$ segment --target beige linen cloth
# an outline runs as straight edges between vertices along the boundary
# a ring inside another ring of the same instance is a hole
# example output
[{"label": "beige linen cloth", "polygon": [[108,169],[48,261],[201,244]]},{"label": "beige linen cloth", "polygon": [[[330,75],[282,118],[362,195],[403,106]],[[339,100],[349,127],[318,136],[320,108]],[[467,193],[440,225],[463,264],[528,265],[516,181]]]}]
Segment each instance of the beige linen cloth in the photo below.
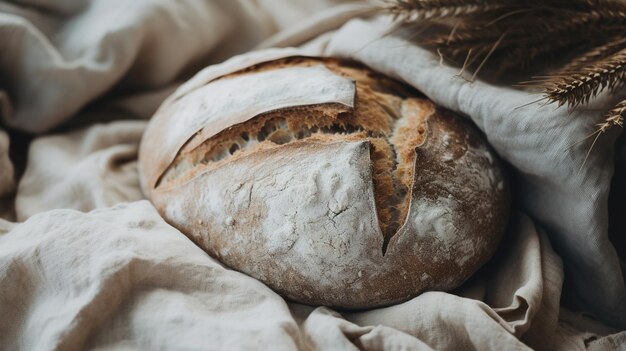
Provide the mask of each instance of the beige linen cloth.
[{"label": "beige linen cloth", "polygon": [[[611,156],[616,133],[603,138],[580,173],[578,169],[589,145],[568,146],[586,134],[602,112],[590,110],[568,115],[566,110],[536,105],[515,109],[537,97],[481,82],[469,83],[455,76],[456,69],[440,64],[437,57],[397,37],[381,36],[389,24],[389,19],[347,20],[365,10],[360,4],[334,4],[330,1],[191,1],[33,0],[0,3],[0,113],[5,126],[35,133],[61,128],[50,135],[37,136],[30,145],[25,172],[16,171],[8,157],[8,135],[0,129],[0,211],[0,241],[0,350],[153,350],[226,350],[249,349],[290,350],[369,350],[490,349],[601,350],[626,348],[626,304],[624,282],[615,250],[608,240],[607,199],[613,167]],[[138,142],[150,115],[175,86],[199,68],[252,48],[264,39],[262,46],[298,46],[311,39],[303,53],[351,57],[415,86],[437,102],[472,118],[513,170],[517,204],[526,214],[515,209],[509,231],[495,257],[462,287],[450,293],[428,292],[399,305],[367,311],[338,311],[288,302],[257,281],[223,266],[162,220],[139,190],[136,165]],[[603,323],[560,306],[565,271],[576,302]]]}]

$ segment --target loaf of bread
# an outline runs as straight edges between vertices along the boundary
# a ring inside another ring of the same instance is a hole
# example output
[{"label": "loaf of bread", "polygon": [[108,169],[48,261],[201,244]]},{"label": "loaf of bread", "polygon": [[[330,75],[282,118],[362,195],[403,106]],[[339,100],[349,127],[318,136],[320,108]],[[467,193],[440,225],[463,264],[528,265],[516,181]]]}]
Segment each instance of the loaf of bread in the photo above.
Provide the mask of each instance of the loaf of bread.
[{"label": "loaf of bread", "polygon": [[509,188],[496,156],[479,132],[471,123],[437,106],[410,87],[351,61],[297,56],[280,58],[256,53],[252,58],[241,57],[204,71],[167,100],[152,119],[142,141],[140,151],[140,171],[143,190],[164,218],[208,253],[234,269],[258,279],[287,298],[309,304],[348,308],[368,308],[400,302],[428,290],[449,290],[459,286],[490,258],[504,233],[509,213]]}]

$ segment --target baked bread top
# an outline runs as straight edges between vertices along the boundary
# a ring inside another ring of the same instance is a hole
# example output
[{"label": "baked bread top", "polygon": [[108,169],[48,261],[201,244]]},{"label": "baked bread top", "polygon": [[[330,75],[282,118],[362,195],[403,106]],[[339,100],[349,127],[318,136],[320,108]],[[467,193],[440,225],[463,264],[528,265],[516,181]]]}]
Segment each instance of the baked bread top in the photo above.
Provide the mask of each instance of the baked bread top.
[{"label": "baked bread top", "polygon": [[165,219],[225,264],[259,279],[287,297],[301,302],[351,308],[373,307],[403,301],[425,290],[449,290],[461,284],[493,254],[508,221],[509,203],[508,186],[496,156],[474,125],[436,106],[412,88],[352,61],[295,56],[254,63],[205,80],[168,100],[152,120],[140,147],[140,167],[143,189]]}]

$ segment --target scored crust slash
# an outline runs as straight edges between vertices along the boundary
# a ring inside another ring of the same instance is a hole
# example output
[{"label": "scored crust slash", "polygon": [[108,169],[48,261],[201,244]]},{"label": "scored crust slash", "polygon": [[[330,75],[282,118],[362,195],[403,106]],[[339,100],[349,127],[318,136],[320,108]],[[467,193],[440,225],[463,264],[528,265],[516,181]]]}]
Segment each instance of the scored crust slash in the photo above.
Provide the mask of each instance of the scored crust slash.
[{"label": "scored crust slash", "polygon": [[459,286],[492,256],[505,230],[509,214],[509,188],[496,155],[473,125],[448,111],[443,110],[410,87],[351,61],[300,56],[278,57],[276,50],[231,60],[203,72],[163,104],[150,123],[142,141],[139,155],[142,188],[164,218],[207,252],[230,267],[258,279],[290,299],[304,303],[345,308],[368,308],[400,302],[427,290],[449,290]]}]

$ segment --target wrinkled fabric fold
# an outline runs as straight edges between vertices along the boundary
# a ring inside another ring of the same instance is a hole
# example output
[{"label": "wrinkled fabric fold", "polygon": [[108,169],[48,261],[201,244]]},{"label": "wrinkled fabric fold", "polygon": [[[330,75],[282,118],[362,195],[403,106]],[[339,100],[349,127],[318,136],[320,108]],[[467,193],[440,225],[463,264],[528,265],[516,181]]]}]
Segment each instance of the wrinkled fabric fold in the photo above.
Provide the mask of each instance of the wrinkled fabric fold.
[{"label": "wrinkled fabric fold", "polygon": [[222,267],[183,235],[163,221],[147,200],[84,214],[73,210],[54,210],[35,215],[0,236],[0,285],[13,287],[0,292],[0,311],[3,316],[14,316],[0,320],[0,344],[9,349],[36,349],[41,350],[131,346],[143,349],[200,349],[210,345],[214,349],[227,349],[277,344],[279,349],[294,349],[297,344],[298,330],[283,299],[255,280]]},{"label": "wrinkled fabric fold", "polygon": [[0,32],[4,47],[0,55],[0,73],[7,84],[0,87],[7,90],[12,99],[0,99],[2,120],[13,128],[36,133],[47,131],[66,121],[89,103],[114,89],[126,92],[159,88],[189,71],[248,49],[272,33],[272,22],[258,14],[263,10],[253,3],[226,0],[212,1],[181,1],[175,2],[159,0],[133,2],[117,1],[73,1],[71,5],[46,3],[46,7],[24,6],[4,2],[0,3]]},{"label": "wrinkled fabric fold", "polygon": [[49,210],[65,208],[85,211],[112,206],[119,203],[142,199],[144,195],[140,192],[137,171],[137,156],[139,141],[146,125],[145,121],[120,121],[107,124],[95,125],[88,129],[76,131],[60,136],[41,137],[32,142],[29,151],[27,169],[21,179],[16,200],[16,212],[18,220],[22,221],[35,214]]}]

